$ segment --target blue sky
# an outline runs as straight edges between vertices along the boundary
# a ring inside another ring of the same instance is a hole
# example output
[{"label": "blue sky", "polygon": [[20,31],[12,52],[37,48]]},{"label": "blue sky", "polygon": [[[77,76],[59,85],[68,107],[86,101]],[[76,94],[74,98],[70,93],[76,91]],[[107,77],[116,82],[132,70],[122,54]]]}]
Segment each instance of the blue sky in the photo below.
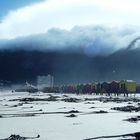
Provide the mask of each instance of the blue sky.
[{"label": "blue sky", "polygon": [[21,7],[33,4],[39,2],[44,1],[42,0],[0,0],[0,20],[3,16],[7,15],[9,11],[17,9]]}]

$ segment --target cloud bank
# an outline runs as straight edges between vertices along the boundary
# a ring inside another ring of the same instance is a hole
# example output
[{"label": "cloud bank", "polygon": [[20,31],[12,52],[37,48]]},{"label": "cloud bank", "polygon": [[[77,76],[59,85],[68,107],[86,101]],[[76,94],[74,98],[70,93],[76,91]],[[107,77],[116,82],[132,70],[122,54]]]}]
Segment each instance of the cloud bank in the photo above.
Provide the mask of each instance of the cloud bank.
[{"label": "cloud bank", "polygon": [[113,53],[121,49],[126,49],[129,45],[129,49],[134,49],[139,48],[140,45],[139,38],[140,37],[139,28],[134,26],[127,26],[119,28],[102,26],[103,25],[98,25],[94,26],[76,26],[70,30],[63,30],[58,28],[54,28],[50,29],[47,33],[38,34],[25,37],[20,37],[15,39],[5,40],[0,40],[0,50],[26,50],[31,51],[35,50],[42,51],[55,51],[70,52],[74,52],[83,53],[89,56],[106,55],[112,54]]}]

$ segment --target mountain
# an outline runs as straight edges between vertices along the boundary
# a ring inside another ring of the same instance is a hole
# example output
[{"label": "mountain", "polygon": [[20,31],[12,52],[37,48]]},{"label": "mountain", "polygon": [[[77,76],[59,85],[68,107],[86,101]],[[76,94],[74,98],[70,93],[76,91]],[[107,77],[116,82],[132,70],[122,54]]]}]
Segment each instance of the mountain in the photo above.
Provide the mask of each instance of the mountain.
[{"label": "mountain", "polygon": [[140,50],[138,49],[126,49],[128,48],[117,51],[110,55],[105,56],[99,55],[93,56],[89,56],[84,53],[59,51],[43,51],[35,50],[37,51],[15,50],[10,50],[0,51],[0,79],[3,79],[12,81],[16,83],[19,82],[23,82],[27,80],[30,81],[35,81],[37,75],[44,75],[51,74],[54,76],[56,85],[57,84],[65,84],[80,83],[96,81],[107,81],[112,80],[131,79],[135,80],[139,82],[140,80]]}]

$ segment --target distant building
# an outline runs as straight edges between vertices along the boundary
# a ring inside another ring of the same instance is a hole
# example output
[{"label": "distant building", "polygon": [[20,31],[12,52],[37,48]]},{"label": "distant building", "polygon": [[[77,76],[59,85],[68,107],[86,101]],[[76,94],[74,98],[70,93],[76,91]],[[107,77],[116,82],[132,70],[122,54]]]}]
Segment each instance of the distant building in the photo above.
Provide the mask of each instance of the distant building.
[{"label": "distant building", "polygon": [[109,83],[108,82],[105,82],[101,83],[101,92],[104,93],[108,93],[109,91]]},{"label": "distant building", "polygon": [[[119,82],[117,81],[112,81],[110,84],[110,92],[113,93],[119,93],[120,89],[119,88]],[[121,85],[120,84],[120,86],[121,86]]]},{"label": "distant building", "polygon": [[137,84],[136,91],[138,93],[140,93],[140,84]]},{"label": "distant building", "polygon": [[132,80],[122,80],[121,82],[120,80],[119,86],[122,92],[135,93],[136,91],[136,82]]},{"label": "distant building", "polygon": [[47,87],[53,87],[54,85],[54,77],[50,75],[46,75],[48,76],[37,76],[37,87],[40,89]]}]

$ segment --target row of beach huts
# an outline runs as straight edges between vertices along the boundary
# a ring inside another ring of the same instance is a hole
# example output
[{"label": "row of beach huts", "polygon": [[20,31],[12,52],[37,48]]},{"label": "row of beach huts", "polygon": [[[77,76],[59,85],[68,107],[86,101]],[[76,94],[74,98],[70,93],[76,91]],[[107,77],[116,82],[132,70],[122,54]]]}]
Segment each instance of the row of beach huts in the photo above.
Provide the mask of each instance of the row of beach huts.
[{"label": "row of beach huts", "polygon": [[123,94],[127,96],[128,96],[129,93],[139,93],[140,91],[140,87],[135,81],[131,80],[122,80],[120,81],[103,82],[99,82],[84,84],[79,84],[69,85],[65,85],[49,88],[47,87],[42,90],[43,92],[47,92],[66,93],[85,94],[93,94],[91,93],[100,94],[109,94],[107,95],[113,94],[120,95],[118,94]]},{"label": "row of beach huts", "polygon": [[129,92],[130,94],[135,93],[140,93],[140,87],[135,81],[131,80],[122,80],[120,81],[102,82],[98,82],[82,84],[64,85],[59,86],[47,87],[47,86],[41,89],[36,88],[38,87],[30,86],[29,84],[25,84],[28,86],[22,90],[18,90],[16,91],[21,91],[36,92],[40,91],[48,93],[67,93],[84,94],[94,94],[92,93],[99,94],[105,94],[109,95],[114,94],[116,95],[123,94],[127,96],[128,96]]}]

